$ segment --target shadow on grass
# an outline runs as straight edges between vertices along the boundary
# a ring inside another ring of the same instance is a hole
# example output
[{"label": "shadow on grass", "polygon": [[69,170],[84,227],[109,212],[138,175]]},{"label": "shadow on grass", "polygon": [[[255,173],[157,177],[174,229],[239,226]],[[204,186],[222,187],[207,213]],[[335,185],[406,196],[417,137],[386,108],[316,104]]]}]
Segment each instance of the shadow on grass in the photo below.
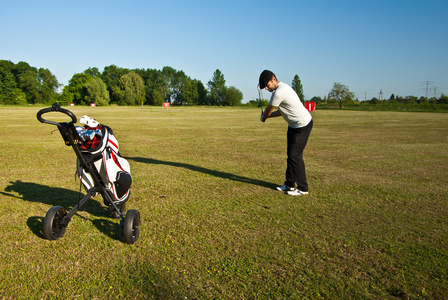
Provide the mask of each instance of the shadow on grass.
[{"label": "shadow on grass", "polygon": [[157,165],[157,164],[171,166],[188,169],[189,170],[198,172],[225,179],[227,179],[239,182],[246,183],[269,188],[273,189],[275,188],[275,184],[268,182],[237,175],[225,172],[218,171],[209,169],[194,165],[176,162],[158,160],[149,158],[139,157],[126,157],[126,159],[132,160],[138,162]]},{"label": "shadow on grass", "polygon": [[[63,206],[67,211],[76,205],[83,195],[78,192],[67,189],[51,187],[30,182],[24,182],[17,180],[6,187],[4,192],[0,192],[1,195],[12,197],[26,201],[43,203],[52,206]],[[77,216],[90,221],[101,232],[113,239],[121,240],[121,228],[118,222],[102,219],[90,220],[76,213]],[[94,216],[102,218],[111,216],[107,208],[97,201],[93,199],[87,202],[79,211],[84,211]],[[31,231],[37,236],[41,238],[45,238],[42,231],[43,222],[45,216],[34,216],[27,219],[27,224]],[[18,196],[10,192],[18,193],[20,195]]]},{"label": "shadow on grass", "polygon": [[44,217],[40,217],[34,216],[36,217],[32,217],[28,218],[27,223],[27,225],[34,234],[38,237],[43,239],[45,238],[43,234],[42,229],[43,225]]}]

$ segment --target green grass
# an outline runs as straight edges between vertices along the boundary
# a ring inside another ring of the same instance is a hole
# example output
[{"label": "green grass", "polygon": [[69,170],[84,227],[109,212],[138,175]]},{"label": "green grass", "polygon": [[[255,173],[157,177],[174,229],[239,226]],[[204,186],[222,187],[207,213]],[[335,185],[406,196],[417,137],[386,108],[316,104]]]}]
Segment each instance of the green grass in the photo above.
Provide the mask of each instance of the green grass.
[{"label": "green grass", "polygon": [[120,143],[120,151],[130,162],[133,181],[128,208],[139,209],[142,219],[141,237],[135,245],[124,244],[119,222],[109,217],[100,197],[88,202],[72,219],[64,236],[58,241],[46,241],[41,230],[44,216],[50,207],[60,205],[70,209],[79,199],[79,181],[75,181],[75,155],[71,148],[65,146],[56,127],[39,123],[36,118],[37,108],[2,107],[0,117],[0,200],[0,239],[0,298],[5,299],[361,299],[444,299],[448,293],[448,213],[447,209],[448,179],[448,119],[446,114],[399,112],[313,111],[315,123],[304,155],[310,189],[309,196],[291,197],[273,190],[276,184],[283,184],[286,158],[286,124],[281,118],[271,119],[264,124],[259,121],[259,110],[246,108],[172,107],[168,110],[154,107],[76,107],[71,110],[79,117],[86,114],[112,127]]}]

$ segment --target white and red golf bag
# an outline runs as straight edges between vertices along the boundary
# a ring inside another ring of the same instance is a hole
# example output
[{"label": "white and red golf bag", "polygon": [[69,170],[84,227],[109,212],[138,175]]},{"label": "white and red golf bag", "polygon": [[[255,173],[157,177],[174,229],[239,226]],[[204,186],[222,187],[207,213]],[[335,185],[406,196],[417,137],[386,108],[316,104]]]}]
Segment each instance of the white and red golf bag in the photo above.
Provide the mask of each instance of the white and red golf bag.
[{"label": "white and red golf bag", "polygon": [[116,204],[121,204],[127,201],[129,197],[132,180],[129,164],[127,160],[120,156],[119,151],[119,144],[110,127],[100,124],[87,116],[83,116],[80,120],[85,126],[76,128],[80,137],[80,150],[86,160],[92,160],[96,174],[90,174],[84,169],[80,160],[77,160],[77,174],[86,190],[92,189],[95,185],[92,175],[97,177],[111,195]]}]

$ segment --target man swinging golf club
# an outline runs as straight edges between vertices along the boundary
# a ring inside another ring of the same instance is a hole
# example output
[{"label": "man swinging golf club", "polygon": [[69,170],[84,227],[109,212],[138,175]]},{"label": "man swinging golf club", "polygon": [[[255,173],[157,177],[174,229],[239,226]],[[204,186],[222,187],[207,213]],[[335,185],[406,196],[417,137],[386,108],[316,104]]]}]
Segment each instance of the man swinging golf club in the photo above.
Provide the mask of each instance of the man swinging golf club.
[{"label": "man swinging golf club", "polygon": [[[307,141],[313,126],[313,121],[311,116],[307,109],[303,105],[295,91],[288,85],[279,81],[274,73],[268,70],[264,70],[259,77],[259,88],[267,90],[272,93],[271,98],[268,105],[265,109],[260,118],[263,123],[269,118],[283,116],[284,120],[288,123],[287,140],[287,157],[286,180],[282,186],[277,187],[277,190],[284,191],[289,195],[295,196],[308,194],[308,185],[305,172],[305,165],[303,159],[303,151],[307,143]],[[274,111],[275,106],[279,110]]]}]

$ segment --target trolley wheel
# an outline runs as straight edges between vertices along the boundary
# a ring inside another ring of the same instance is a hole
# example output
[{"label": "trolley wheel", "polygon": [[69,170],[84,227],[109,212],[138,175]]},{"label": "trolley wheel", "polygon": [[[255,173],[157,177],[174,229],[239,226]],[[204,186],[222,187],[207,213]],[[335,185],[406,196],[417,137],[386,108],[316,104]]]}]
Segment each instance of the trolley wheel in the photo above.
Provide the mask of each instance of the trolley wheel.
[{"label": "trolley wheel", "polygon": [[128,244],[133,244],[138,240],[140,233],[140,224],[141,224],[139,211],[134,209],[132,209],[127,211],[124,221],[123,228],[124,241]]},{"label": "trolley wheel", "polygon": [[62,222],[62,220],[67,214],[66,210],[62,207],[58,206],[53,206],[47,213],[44,220],[43,225],[43,233],[46,239],[51,240],[56,240],[64,235],[66,229],[67,223]]}]

